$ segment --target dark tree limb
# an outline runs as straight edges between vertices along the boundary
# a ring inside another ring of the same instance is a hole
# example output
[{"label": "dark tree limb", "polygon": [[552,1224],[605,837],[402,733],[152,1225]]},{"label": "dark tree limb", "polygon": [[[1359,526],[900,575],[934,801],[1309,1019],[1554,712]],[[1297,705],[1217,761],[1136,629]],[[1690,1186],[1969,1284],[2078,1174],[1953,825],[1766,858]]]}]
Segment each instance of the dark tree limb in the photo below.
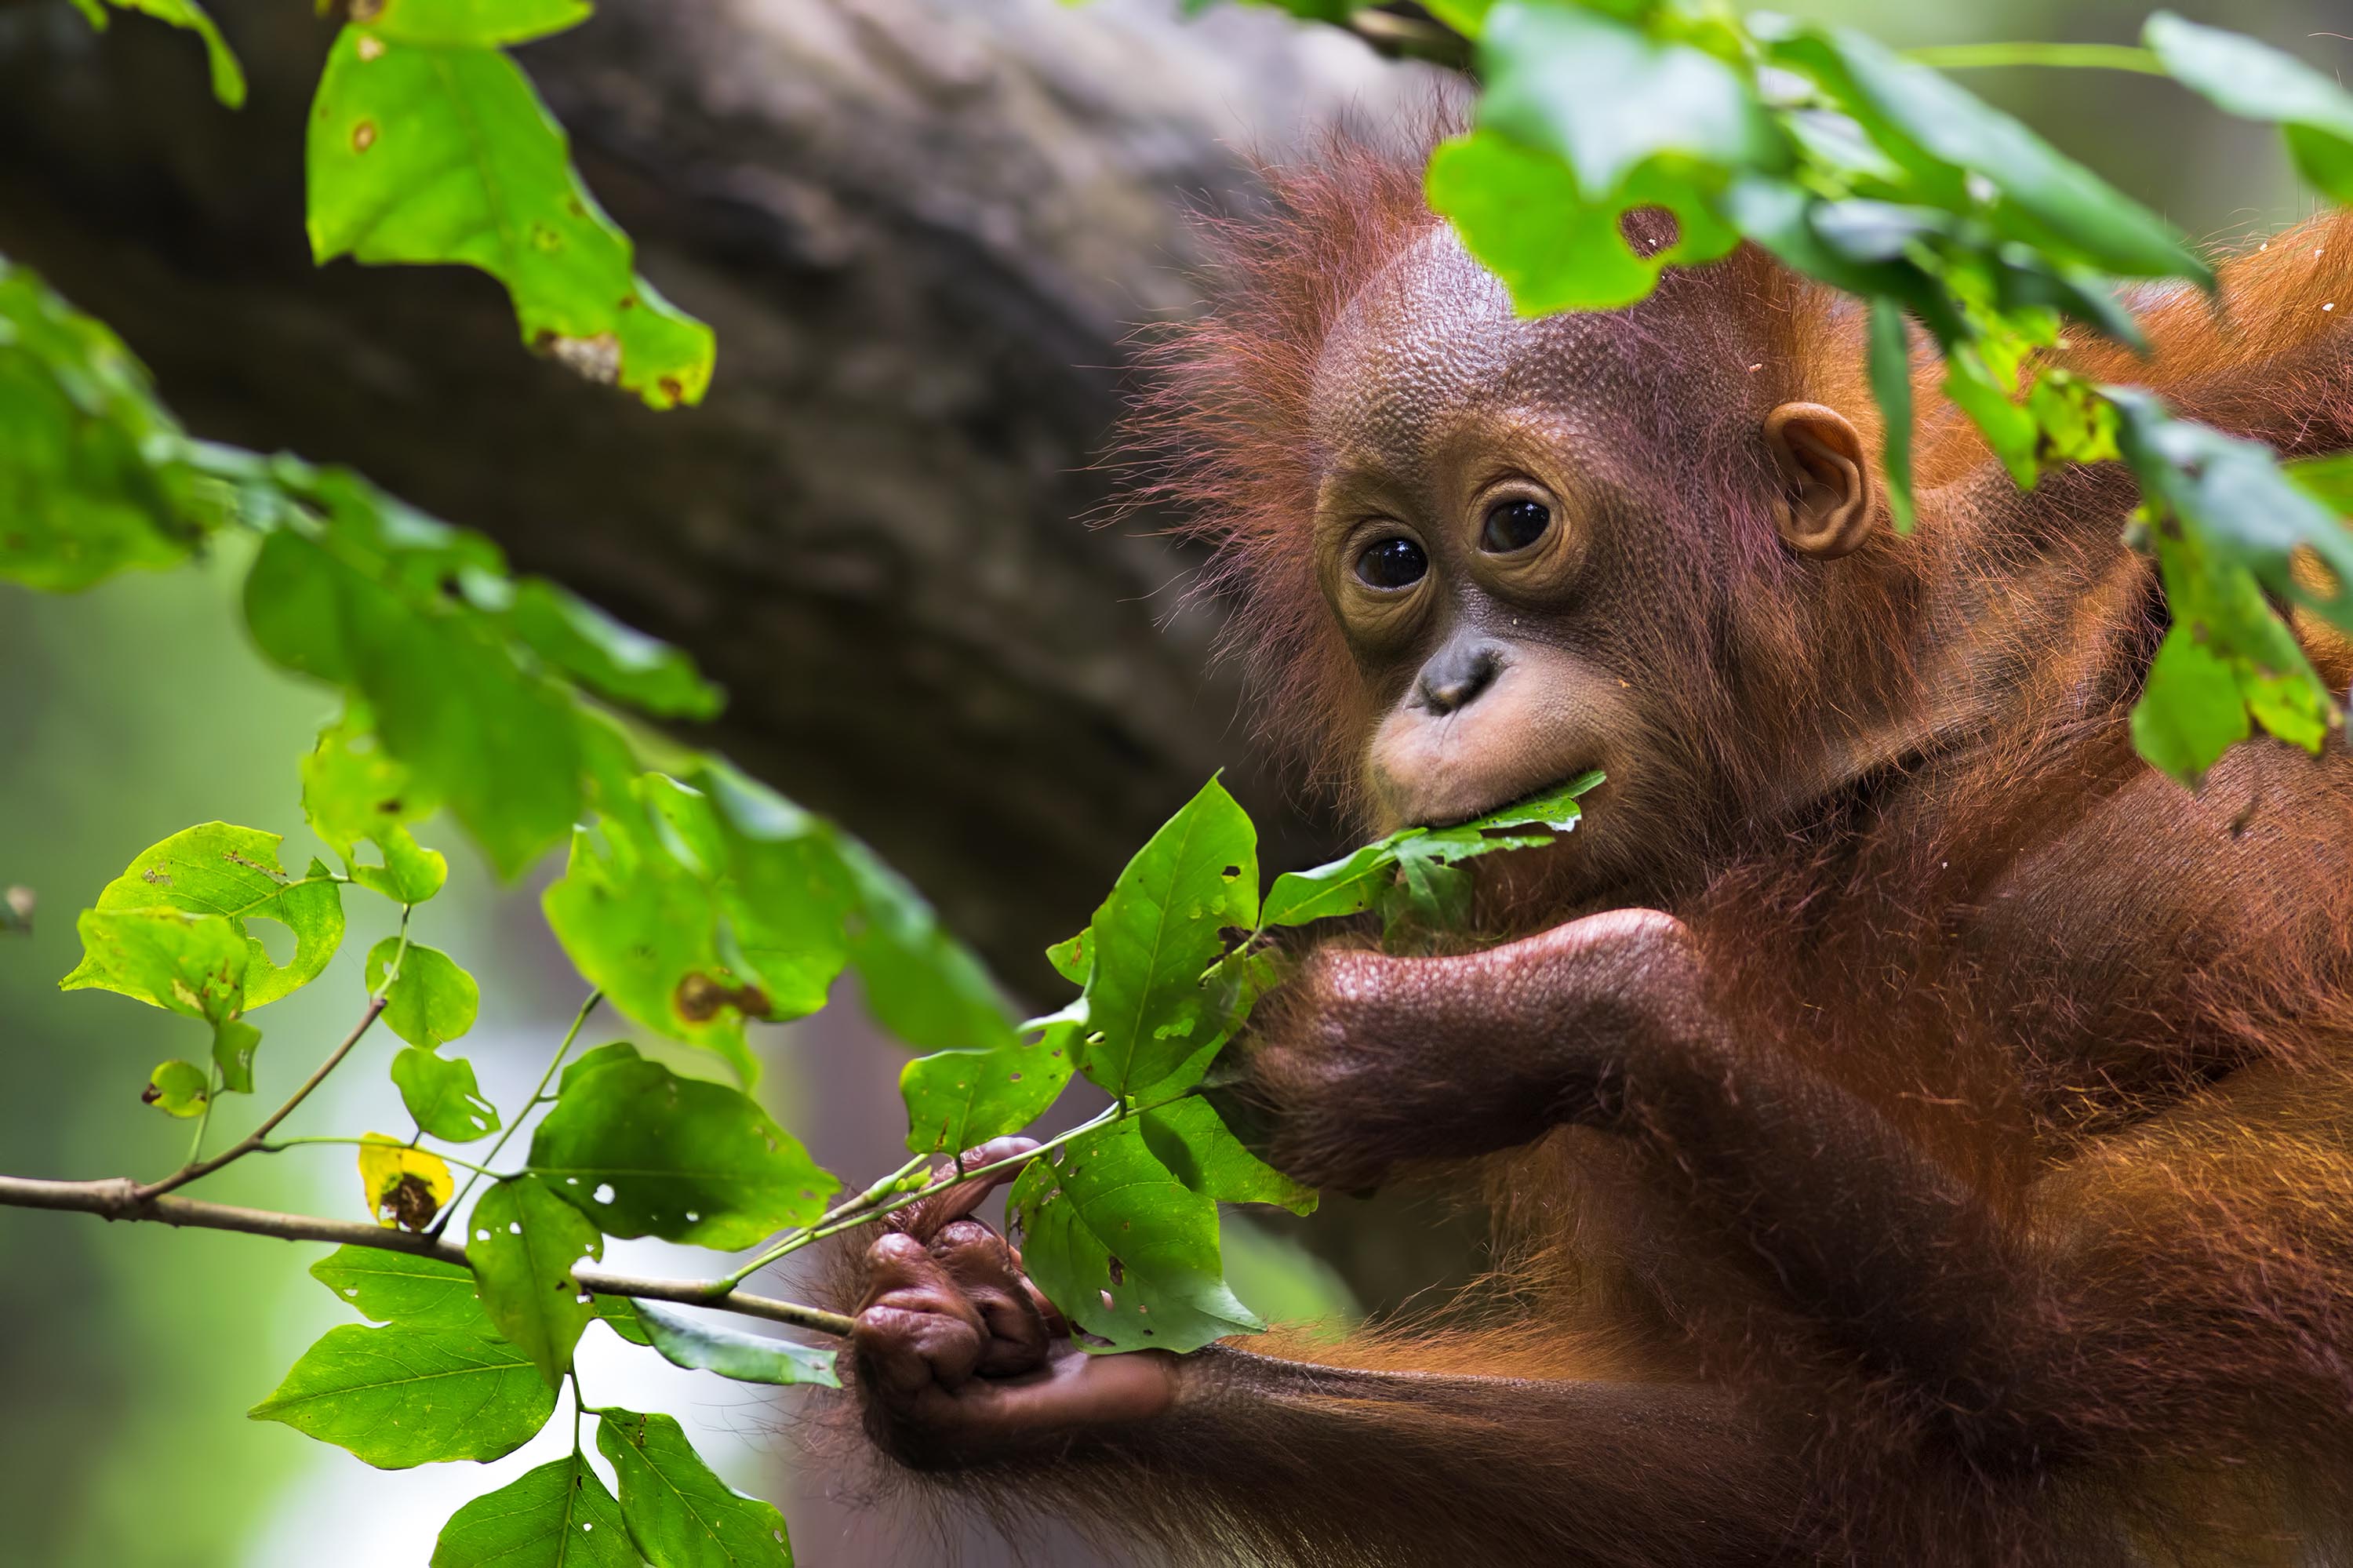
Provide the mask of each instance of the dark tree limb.
[{"label": "dark tree limb", "polygon": [[1094,462],[1118,405],[1123,344],[1133,325],[1187,307],[1186,207],[1249,201],[1241,143],[1271,146],[1353,107],[1377,115],[1429,90],[1344,36],[1239,10],[1186,25],[1156,5],[1018,0],[607,0],[591,23],[519,54],[569,130],[588,182],[639,245],[641,270],[719,332],[719,374],[702,408],[658,416],[522,351],[500,289],[463,270],[312,268],[301,231],[301,126],[331,28],[297,0],[234,0],[213,7],[254,77],[242,114],[214,107],[192,39],[127,14],[101,38],[60,1],[0,7],[0,246],[124,333],[200,434],[355,465],[401,495],[500,539],[520,567],[554,575],[640,627],[689,647],[733,695],[713,740],[807,803],[845,821],[917,881],[1016,984],[1044,979],[1037,950],[1083,918],[1128,853],[1219,765],[1270,831],[1271,864],[1307,856],[1314,834],[1251,757],[1231,676],[1206,670],[1216,607],[1177,610],[1185,555],[1145,529],[1089,529],[1111,486]]}]

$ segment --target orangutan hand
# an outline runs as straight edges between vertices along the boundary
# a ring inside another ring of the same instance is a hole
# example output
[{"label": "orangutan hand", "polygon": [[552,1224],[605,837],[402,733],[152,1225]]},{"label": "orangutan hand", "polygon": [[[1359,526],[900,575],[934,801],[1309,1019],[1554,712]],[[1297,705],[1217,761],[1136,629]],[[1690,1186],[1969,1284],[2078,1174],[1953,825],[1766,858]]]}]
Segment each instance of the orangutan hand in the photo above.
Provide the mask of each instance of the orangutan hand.
[{"label": "orangutan hand", "polygon": [[[1017,1173],[1010,1169],[948,1188],[893,1214],[864,1257],[866,1279],[851,1337],[853,1373],[870,1436],[898,1461],[917,1468],[978,1466],[1082,1427],[1145,1420],[1162,1412],[1174,1397],[1174,1357],[1156,1351],[1091,1356],[1074,1342],[1068,1323],[1025,1276],[1018,1250],[972,1213],[992,1190]],[[962,1168],[994,1163],[1034,1150],[1036,1140],[1006,1137],[964,1155]]]}]

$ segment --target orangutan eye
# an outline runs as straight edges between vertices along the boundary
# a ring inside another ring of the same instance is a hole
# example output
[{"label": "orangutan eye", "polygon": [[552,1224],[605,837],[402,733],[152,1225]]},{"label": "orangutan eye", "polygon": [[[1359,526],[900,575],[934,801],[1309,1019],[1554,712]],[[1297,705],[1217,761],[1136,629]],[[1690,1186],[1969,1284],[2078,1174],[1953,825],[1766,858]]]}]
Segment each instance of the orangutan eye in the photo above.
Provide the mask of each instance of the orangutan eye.
[{"label": "orangutan eye", "polygon": [[1366,546],[1358,556],[1355,567],[1356,577],[1366,586],[1379,590],[1392,591],[1409,588],[1427,575],[1428,562],[1423,549],[1412,540],[1402,536],[1390,536]]},{"label": "orangutan eye", "polygon": [[1480,537],[1480,548],[1491,554],[1508,554],[1526,548],[1541,539],[1552,523],[1551,510],[1540,502],[1524,498],[1502,501],[1487,512]]}]

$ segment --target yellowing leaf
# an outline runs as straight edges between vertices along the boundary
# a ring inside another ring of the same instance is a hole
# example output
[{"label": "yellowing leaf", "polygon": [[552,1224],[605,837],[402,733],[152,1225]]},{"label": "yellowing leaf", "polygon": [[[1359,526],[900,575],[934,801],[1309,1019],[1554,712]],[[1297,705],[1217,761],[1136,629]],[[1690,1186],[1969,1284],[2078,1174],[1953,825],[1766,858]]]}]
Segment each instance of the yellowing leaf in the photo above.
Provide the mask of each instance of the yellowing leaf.
[{"label": "yellowing leaf", "polygon": [[370,1209],[381,1225],[421,1232],[455,1192],[449,1167],[438,1156],[378,1133],[366,1134],[357,1154],[358,1168]]}]

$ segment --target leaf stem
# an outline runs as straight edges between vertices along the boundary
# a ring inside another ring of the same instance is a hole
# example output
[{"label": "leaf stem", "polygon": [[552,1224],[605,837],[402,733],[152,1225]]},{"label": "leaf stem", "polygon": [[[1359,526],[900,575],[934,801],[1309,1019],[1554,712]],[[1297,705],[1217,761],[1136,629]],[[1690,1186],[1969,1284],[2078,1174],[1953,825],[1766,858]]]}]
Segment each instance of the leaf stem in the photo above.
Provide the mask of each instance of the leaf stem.
[{"label": "leaf stem", "polygon": [[[319,1145],[406,1147],[372,1144],[370,1139],[329,1136],[303,1136],[275,1140],[258,1144],[253,1151],[262,1153],[278,1153],[298,1146]],[[499,1171],[438,1150],[426,1150],[433,1157],[473,1172],[478,1176],[487,1175],[498,1180]]]},{"label": "leaf stem", "polygon": [[193,1165],[199,1160],[206,1133],[213,1109],[221,1090],[222,1072],[216,1062],[209,1075],[206,1097],[198,1118],[185,1164]]},{"label": "leaf stem", "polygon": [[413,906],[403,905],[398,945],[381,990],[371,994],[359,1020],[330,1054],[282,1105],[245,1138],[210,1160],[192,1161],[170,1175],[136,1190],[142,1201],[153,1200],[207,1175],[260,1148],[271,1131],[293,1112],[348,1055],[385,1010],[388,988],[396,976],[407,948],[408,926]]},{"label": "leaf stem", "polygon": [[1911,61],[1945,70],[2021,67],[2111,69],[2160,76],[2168,75],[2153,51],[2136,46],[2095,43],[1995,42],[1917,48],[1903,52]]},{"label": "leaf stem", "polygon": [[[544,1092],[603,995],[601,989],[592,989],[581,1004],[533,1093],[518,1114],[504,1127],[485,1157],[485,1164],[495,1160],[533,1107],[540,1103]],[[478,1167],[447,1206],[427,1234],[439,1235],[482,1173]]]},{"label": "leaf stem", "polygon": [[[79,1182],[0,1175],[0,1205],[92,1213],[107,1219],[219,1230],[292,1240],[318,1241],[403,1253],[466,1267],[463,1247],[436,1235],[398,1230],[373,1224],[253,1209],[177,1196],[152,1195],[128,1177]],[[572,1273],[581,1288],[592,1293],[713,1308],[837,1336],[846,1336],[852,1327],[849,1317],[810,1305],[751,1295],[725,1287],[724,1281],[628,1275],[586,1265],[575,1265]]]},{"label": "leaf stem", "polygon": [[888,1206],[893,1208],[915,1202],[942,1189],[1024,1165],[1050,1150],[1128,1115],[1123,1104],[1116,1103],[1091,1119],[1043,1141],[1027,1152],[965,1171],[951,1170],[902,1194],[898,1184],[932,1157],[923,1154],[807,1226],[795,1231],[720,1281],[732,1287],[759,1270],[815,1242],[874,1221],[885,1213],[884,1200],[895,1198]]}]

